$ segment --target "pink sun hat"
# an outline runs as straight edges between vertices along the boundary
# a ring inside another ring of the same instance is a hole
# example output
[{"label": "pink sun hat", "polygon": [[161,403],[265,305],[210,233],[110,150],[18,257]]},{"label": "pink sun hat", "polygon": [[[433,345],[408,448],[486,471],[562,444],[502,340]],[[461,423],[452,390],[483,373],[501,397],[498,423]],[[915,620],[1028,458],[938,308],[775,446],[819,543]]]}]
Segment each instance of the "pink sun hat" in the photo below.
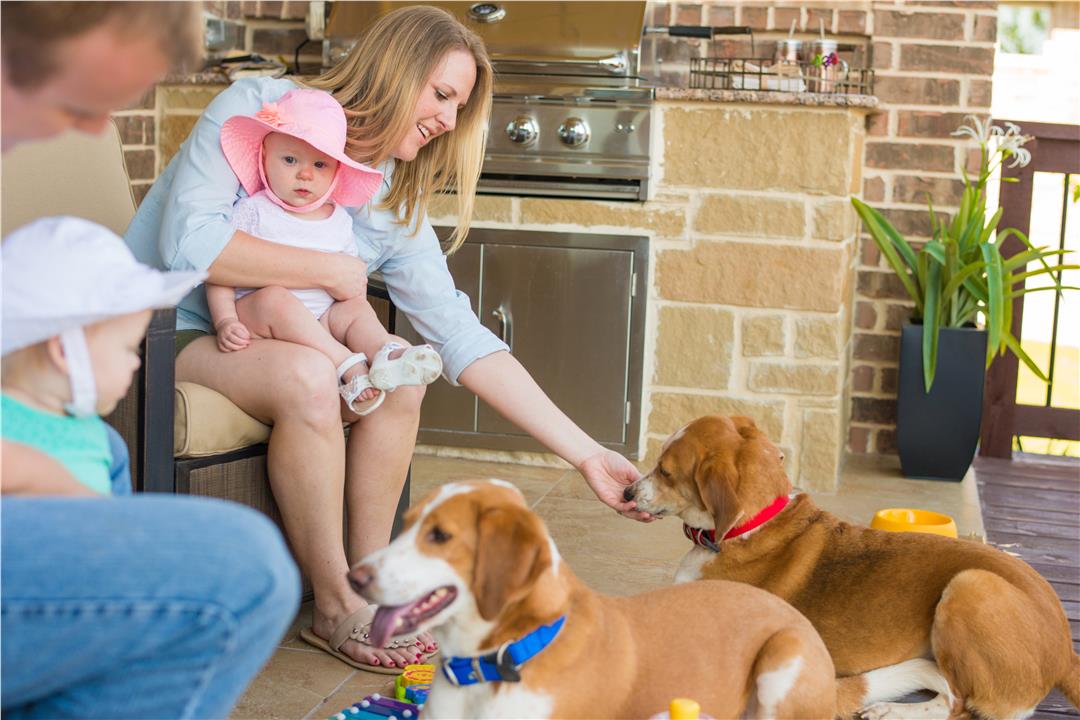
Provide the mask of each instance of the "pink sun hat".
[{"label": "pink sun hat", "polygon": [[312,89],[296,89],[288,92],[276,102],[268,102],[253,116],[238,115],[230,118],[223,124],[220,137],[222,149],[229,164],[247,193],[251,196],[265,188],[262,169],[262,143],[268,133],[277,132],[289,135],[309,144],[322,153],[339,161],[338,170],[328,198],[345,207],[358,207],[364,205],[377,193],[383,174],[350,158],[344,152],[347,135],[347,121],[341,105],[328,93]]}]

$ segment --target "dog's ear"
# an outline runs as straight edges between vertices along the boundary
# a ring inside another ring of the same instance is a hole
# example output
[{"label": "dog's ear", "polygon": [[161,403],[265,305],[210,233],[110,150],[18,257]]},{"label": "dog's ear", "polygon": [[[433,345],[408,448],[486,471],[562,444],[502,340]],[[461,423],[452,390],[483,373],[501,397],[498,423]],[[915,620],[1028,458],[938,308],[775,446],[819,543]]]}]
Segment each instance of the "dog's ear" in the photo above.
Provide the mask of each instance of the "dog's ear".
[{"label": "dog's ear", "polygon": [[539,521],[525,508],[507,505],[485,509],[478,517],[476,556],[472,582],[472,589],[481,618],[491,620],[498,616],[504,607],[525,597],[540,574],[550,563],[550,552]]},{"label": "dog's ear", "polygon": [[721,537],[737,523],[744,512],[736,494],[736,486],[739,480],[734,458],[722,453],[713,453],[698,464],[694,477],[699,494],[707,510],[713,518],[717,537]]},{"label": "dog's ear", "polygon": [[731,415],[731,421],[737,431],[745,438],[752,438],[759,432],[758,427],[753,418],[747,417],[744,415]]},{"label": "dog's ear", "polygon": [[776,496],[789,494],[792,490],[792,485],[786,474],[783,463],[784,455],[762,432],[757,431],[751,436],[747,437],[738,456],[737,465],[740,476],[751,481],[744,489],[744,498],[753,506],[757,504],[768,505]]}]

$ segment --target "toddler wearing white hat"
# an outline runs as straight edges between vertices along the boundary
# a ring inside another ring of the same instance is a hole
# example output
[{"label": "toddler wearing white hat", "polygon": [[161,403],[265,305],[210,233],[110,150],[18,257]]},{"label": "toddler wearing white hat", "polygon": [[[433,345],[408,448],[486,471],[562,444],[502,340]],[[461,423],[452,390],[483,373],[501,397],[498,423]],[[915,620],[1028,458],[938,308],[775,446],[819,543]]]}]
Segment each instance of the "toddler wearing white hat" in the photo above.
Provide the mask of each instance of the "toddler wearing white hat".
[{"label": "toddler wearing white hat", "polygon": [[[249,196],[238,201],[233,210],[233,226],[258,238],[308,249],[359,256],[351,217],[344,208],[365,206],[378,189],[383,175],[346,155],[347,123],[342,107],[328,92],[296,88],[251,116],[240,115],[229,118],[221,128],[221,150]],[[407,348],[393,341],[364,297],[338,303],[324,289],[234,288],[207,284],[207,300],[221,352],[245,350],[253,336],[293,342],[319,350],[335,364],[341,396],[355,414],[368,415],[384,401],[385,393],[401,385],[431,384],[442,371],[441,358],[429,344]],[[374,357],[369,371],[364,348]]]},{"label": "toddler wearing white hat", "polygon": [[204,272],[161,272],[138,263],[122,240],[106,228],[78,218],[58,217],[35,221],[11,233],[0,246],[0,273],[2,277],[2,306],[0,378],[0,432],[5,440],[29,445],[58,460],[78,480],[98,493],[109,494],[112,456],[102,415],[110,413],[124,396],[140,363],[139,348],[153,309],[172,306],[205,278]]}]

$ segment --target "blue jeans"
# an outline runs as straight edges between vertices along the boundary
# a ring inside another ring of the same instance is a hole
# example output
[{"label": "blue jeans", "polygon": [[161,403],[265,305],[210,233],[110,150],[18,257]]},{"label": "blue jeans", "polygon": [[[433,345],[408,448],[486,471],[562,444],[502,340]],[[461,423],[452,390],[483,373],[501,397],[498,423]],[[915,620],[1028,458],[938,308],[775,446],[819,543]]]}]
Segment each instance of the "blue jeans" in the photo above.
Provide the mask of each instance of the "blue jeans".
[{"label": "blue jeans", "polygon": [[117,497],[96,499],[3,497],[0,501],[2,541],[2,667],[0,693],[5,718],[225,718],[246,686],[270,656],[297,611],[300,591],[299,574],[275,526],[262,515],[236,504],[210,499],[151,494],[131,496],[126,450],[114,443],[114,487]]}]

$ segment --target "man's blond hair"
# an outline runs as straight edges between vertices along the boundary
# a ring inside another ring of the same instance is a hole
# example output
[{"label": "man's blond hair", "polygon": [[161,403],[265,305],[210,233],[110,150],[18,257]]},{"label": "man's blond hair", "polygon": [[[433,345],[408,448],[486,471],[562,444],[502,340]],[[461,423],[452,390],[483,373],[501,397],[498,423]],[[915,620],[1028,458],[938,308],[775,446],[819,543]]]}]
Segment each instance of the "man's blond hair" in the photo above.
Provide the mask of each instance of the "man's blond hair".
[{"label": "man's blond hair", "polygon": [[105,24],[111,24],[122,36],[157,35],[163,53],[178,71],[193,65],[201,58],[202,48],[201,2],[20,2],[5,0],[0,5],[0,47],[5,78],[11,86],[23,89],[42,84],[58,70],[55,44],[73,38]]}]

